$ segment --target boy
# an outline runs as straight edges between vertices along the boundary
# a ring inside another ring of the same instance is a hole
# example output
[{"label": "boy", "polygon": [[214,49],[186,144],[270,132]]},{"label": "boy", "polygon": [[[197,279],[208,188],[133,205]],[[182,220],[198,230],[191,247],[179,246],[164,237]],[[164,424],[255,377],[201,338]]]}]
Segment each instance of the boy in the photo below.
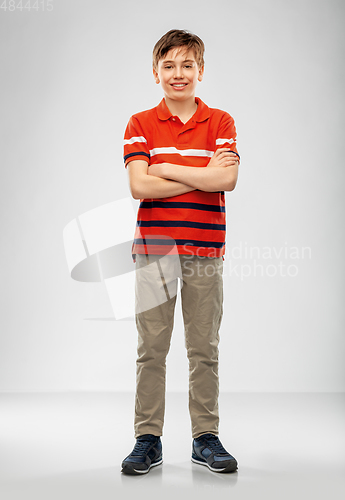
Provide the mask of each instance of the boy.
[{"label": "boy", "polygon": [[[225,202],[224,191],[233,191],[237,181],[239,157],[236,147],[236,131],[233,118],[227,112],[210,108],[195,95],[196,83],[202,80],[204,71],[204,44],[200,38],[186,30],[170,30],[156,44],[153,51],[153,73],[156,83],[162,86],[164,97],[156,108],[132,115],[125,131],[124,160],[128,171],[130,188],[133,198],[141,200],[132,251],[133,259],[136,264],[136,322],[138,334],[137,381],[134,424],[136,443],[132,452],[122,461],[122,473],[143,474],[162,463],[162,434],[165,405],[165,378],[166,358],[170,345],[176,296],[177,274],[181,279],[181,296],[187,354],[189,361],[189,408],[192,430],[192,461],[216,472],[229,472],[237,470],[237,461],[222,445],[218,437],[219,416],[218,411],[219,382],[218,377],[218,354],[219,330],[223,309],[223,292],[222,273],[225,248]],[[166,294],[165,299],[159,296],[159,290]]]}]

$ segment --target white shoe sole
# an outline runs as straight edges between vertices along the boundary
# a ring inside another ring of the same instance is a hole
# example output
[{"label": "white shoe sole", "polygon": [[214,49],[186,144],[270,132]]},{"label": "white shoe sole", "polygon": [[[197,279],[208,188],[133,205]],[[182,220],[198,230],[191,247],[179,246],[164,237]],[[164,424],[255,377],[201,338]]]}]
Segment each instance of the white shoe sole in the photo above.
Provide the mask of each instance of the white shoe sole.
[{"label": "white shoe sole", "polygon": [[210,470],[214,472],[234,471],[238,468],[234,469],[230,469],[230,471],[228,468],[230,464],[226,467],[222,469],[216,468],[218,469],[216,469],[212,467],[206,462],[197,460],[192,457],[191,456],[191,461],[194,463],[208,467]]},{"label": "white shoe sole", "polygon": [[[134,474],[132,473],[141,474],[145,474],[149,472],[151,468],[159,465],[163,463],[163,459],[160,460],[160,461],[153,463],[152,462],[147,470],[138,470],[134,468],[130,469],[131,471],[132,472],[127,472],[127,474]],[[124,472],[123,467],[121,471],[122,472]]]},{"label": "white shoe sole", "polygon": [[145,471],[134,469],[137,473],[141,474],[144,473],[148,473],[151,468],[155,466],[157,466],[161,464],[162,464],[163,460],[162,458],[159,462],[153,463],[149,466],[149,468]]}]

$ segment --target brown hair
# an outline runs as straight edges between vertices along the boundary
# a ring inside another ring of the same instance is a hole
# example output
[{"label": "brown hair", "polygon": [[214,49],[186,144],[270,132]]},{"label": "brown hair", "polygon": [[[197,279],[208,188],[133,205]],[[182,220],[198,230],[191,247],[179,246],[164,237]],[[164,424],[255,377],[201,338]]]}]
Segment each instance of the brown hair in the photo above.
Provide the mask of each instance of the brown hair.
[{"label": "brown hair", "polygon": [[187,51],[193,49],[196,61],[200,69],[204,64],[204,60],[203,56],[205,48],[202,40],[196,35],[186,30],[181,30],[173,29],[168,32],[160,38],[160,39],[155,45],[153,51],[153,68],[157,70],[159,60],[165,57],[165,56],[171,49],[184,46]]}]

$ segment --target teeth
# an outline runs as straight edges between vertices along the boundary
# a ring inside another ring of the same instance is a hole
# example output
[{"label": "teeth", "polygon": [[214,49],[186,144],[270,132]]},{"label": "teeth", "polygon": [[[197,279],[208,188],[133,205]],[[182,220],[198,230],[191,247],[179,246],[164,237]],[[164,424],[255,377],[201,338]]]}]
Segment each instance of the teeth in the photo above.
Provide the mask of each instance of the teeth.
[{"label": "teeth", "polygon": [[182,87],[186,85],[187,84],[173,84],[173,86]]}]

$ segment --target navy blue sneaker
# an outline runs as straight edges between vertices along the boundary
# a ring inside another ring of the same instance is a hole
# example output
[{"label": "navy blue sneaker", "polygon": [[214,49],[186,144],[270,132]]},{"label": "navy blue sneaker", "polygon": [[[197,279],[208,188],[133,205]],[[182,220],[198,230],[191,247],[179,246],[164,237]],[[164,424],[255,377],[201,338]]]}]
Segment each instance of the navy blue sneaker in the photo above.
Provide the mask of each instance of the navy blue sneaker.
[{"label": "navy blue sneaker", "polygon": [[163,463],[162,454],[162,444],[159,436],[155,436],[151,434],[145,434],[137,438],[136,443],[131,454],[124,459],[122,463],[122,468],[121,472],[128,474],[143,474],[148,473],[151,467],[159,465]]},{"label": "navy blue sneaker", "polygon": [[217,436],[211,433],[206,433],[195,439],[193,439],[192,452],[192,457],[191,459],[194,463],[206,466],[213,472],[234,472],[237,468],[238,464],[235,458],[227,452]]}]

